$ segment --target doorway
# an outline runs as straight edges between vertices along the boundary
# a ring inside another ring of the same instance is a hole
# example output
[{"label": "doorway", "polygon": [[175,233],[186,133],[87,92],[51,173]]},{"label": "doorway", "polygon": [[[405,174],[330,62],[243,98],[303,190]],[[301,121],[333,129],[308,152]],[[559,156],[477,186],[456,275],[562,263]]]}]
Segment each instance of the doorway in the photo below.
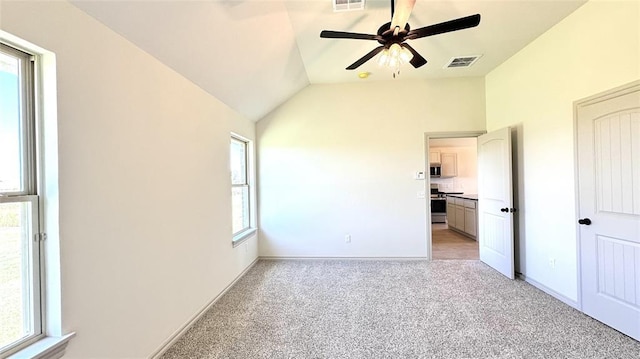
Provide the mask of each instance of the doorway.
[{"label": "doorway", "polygon": [[477,137],[484,132],[464,133],[432,133],[426,135],[426,164],[430,170],[427,187],[430,191],[429,211],[431,215],[427,218],[429,233],[429,258],[435,260],[479,260],[477,206],[478,167],[477,148]]}]

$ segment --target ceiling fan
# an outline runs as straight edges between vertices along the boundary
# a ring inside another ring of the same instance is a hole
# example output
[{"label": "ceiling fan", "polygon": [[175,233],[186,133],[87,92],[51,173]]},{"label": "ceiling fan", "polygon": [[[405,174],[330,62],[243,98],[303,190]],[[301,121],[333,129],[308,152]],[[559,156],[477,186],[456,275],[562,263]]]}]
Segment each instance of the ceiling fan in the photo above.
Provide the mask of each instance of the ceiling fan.
[{"label": "ceiling fan", "polygon": [[426,64],[427,60],[404,41],[411,40],[469,28],[477,26],[480,21],[480,13],[412,30],[407,22],[416,0],[397,0],[397,10],[393,8],[395,0],[391,0],[391,22],[386,23],[379,28],[376,35],[327,30],[323,30],[320,35],[321,38],[375,40],[381,44],[346,68],[348,70],[354,70],[381,52],[383,52],[378,62],[397,69],[403,62],[409,62],[416,69]]}]

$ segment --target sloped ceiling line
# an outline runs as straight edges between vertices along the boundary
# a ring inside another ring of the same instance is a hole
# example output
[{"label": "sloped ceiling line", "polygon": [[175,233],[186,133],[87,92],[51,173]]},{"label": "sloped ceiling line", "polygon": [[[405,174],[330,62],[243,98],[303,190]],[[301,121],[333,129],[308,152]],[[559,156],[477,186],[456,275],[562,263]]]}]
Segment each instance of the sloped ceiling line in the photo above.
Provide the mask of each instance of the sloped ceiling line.
[{"label": "sloped ceiling line", "polygon": [[[370,61],[356,71],[346,71],[345,67],[378,45],[375,41],[322,39],[318,36],[323,29],[368,33],[375,33],[378,27],[389,20],[389,2],[385,0],[368,0],[364,11],[333,12],[331,1],[276,0],[212,1],[143,1],[135,0],[113,1],[71,0],[74,5],[141,48],[250,120],[257,121],[309,84],[354,82],[361,81],[356,74],[362,70],[373,74],[365,81],[393,81],[390,75]],[[429,60],[428,64],[418,69],[403,72],[400,80],[450,77],[483,76],[587,1],[581,0],[551,1],[528,0],[462,1],[455,0],[439,1],[418,0],[408,23],[415,28],[478,13],[482,15],[481,24],[475,28],[412,41],[410,45]],[[477,63],[468,68],[446,69],[442,67],[452,56],[483,55]]]}]

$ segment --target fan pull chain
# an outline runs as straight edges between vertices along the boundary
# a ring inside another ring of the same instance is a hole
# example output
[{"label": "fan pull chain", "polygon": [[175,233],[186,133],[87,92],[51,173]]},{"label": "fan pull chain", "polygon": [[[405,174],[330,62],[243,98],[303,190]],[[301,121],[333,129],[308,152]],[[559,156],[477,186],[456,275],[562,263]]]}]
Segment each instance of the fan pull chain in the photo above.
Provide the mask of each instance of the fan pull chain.
[{"label": "fan pull chain", "polygon": [[392,75],[394,79],[398,76],[400,75],[400,69],[398,65],[394,70],[392,74]]}]

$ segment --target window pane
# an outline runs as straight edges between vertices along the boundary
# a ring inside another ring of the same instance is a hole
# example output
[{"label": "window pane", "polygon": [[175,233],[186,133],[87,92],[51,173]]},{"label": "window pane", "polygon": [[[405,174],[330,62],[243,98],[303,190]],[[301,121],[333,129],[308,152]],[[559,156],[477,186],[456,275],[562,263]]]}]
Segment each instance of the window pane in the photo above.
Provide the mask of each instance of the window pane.
[{"label": "window pane", "polygon": [[230,159],[231,167],[231,178],[232,184],[247,184],[246,157],[246,143],[232,138],[231,143]]},{"label": "window pane", "polygon": [[31,203],[27,202],[17,203],[0,203],[0,323],[2,323],[2,330],[0,330],[0,348],[5,346],[34,333],[32,313],[33,301],[31,289],[33,281],[32,274],[32,240],[33,236],[31,222]]},{"label": "window pane", "polygon": [[22,179],[22,135],[20,107],[20,95],[19,60],[0,52],[0,192],[17,192],[23,190]]},{"label": "window pane", "polygon": [[249,228],[249,187],[247,186],[232,187],[232,228],[233,234],[237,234],[243,230]]}]

